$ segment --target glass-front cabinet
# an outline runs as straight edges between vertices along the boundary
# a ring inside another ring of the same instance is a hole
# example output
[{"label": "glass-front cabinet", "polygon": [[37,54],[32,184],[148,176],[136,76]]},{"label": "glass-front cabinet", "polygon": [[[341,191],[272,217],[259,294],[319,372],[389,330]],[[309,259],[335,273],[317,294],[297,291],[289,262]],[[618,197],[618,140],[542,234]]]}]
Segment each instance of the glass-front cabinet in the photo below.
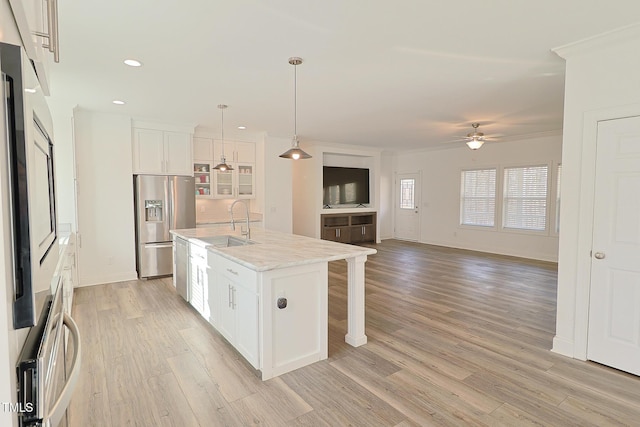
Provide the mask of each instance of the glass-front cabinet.
[{"label": "glass-front cabinet", "polygon": [[212,167],[210,162],[195,161],[194,166],[195,192],[196,197],[211,197],[212,192],[211,189],[211,175]]},{"label": "glass-front cabinet", "polygon": [[[230,199],[250,199],[255,198],[256,192],[255,144],[247,142],[227,141],[223,144],[210,138],[202,136],[194,136],[193,141],[195,189],[196,197],[201,198]],[[225,160],[234,169],[230,171],[220,171],[212,168],[220,162],[223,155],[223,147]]]},{"label": "glass-front cabinet", "polygon": [[214,170],[214,179],[213,198],[245,198],[247,199],[255,197],[255,164],[248,164],[240,163],[237,164],[229,163],[235,169],[232,171],[223,171]]}]

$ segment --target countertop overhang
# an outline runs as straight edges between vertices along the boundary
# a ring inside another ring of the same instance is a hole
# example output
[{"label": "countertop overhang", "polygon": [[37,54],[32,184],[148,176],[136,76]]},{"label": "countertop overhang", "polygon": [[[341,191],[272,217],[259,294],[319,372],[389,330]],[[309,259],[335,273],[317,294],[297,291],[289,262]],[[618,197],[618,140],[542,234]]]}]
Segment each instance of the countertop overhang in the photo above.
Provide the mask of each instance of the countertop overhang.
[{"label": "countertop overhang", "polygon": [[244,239],[239,230],[241,224],[237,224],[235,231],[227,226],[170,230],[171,234],[180,237],[229,259],[258,272],[301,265],[360,257],[377,253],[376,249],[335,242],[256,228],[251,228],[251,240],[256,244],[250,245],[227,247],[217,247],[199,239],[199,238],[229,235],[239,238]]}]

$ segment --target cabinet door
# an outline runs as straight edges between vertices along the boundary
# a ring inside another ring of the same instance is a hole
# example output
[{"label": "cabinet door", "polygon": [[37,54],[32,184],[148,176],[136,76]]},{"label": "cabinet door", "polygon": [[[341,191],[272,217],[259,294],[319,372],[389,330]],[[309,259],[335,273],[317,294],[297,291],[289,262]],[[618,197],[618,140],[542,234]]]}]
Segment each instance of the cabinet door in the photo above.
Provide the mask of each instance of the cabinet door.
[{"label": "cabinet door", "polygon": [[239,163],[255,163],[255,144],[247,142],[234,142],[234,162]]},{"label": "cabinet door", "polygon": [[207,266],[208,295],[207,302],[209,309],[209,323],[217,329],[219,328],[219,323],[220,304],[219,297],[217,289],[218,289],[218,277],[213,268]]},{"label": "cabinet door", "polygon": [[210,162],[215,160],[213,153],[213,141],[211,138],[193,137],[193,152],[194,160],[197,160]]},{"label": "cabinet door", "polygon": [[232,303],[235,308],[236,322],[236,333],[234,346],[249,362],[256,370],[259,366],[258,339],[258,295],[235,283],[232,290]]},{"label": "cabinet door", "polygon": [[255,198],[255,164],[251,163],[239,163],[233,167],[235,167],[236,182],[234,184],[235,193],[237,198],[246,199]]},{"label": "cabinet door", "polygon": [[172,175],[192,175],[192,168],[193,162],[191,136],[190,134],[181,132],[164,132],[164,144],[165,162],[166,166],[165,173]]},{"label": "cabinet door", "polygon": [[376,238],[376,232],[375,225],[364,225],[363,228],[363,241],[366,242],[375,242]]},{"label": "cabinet door", "polygon": [[351,243],[351,236],[350,227],[344,227],[327,227],[323,228],[322,233],[322,239],[334,241],[344,243]]},{"label": "cabinet door", "polygon": [[194,257],[190,257],[191,267],[191,274],[189,286],[190,286],[189,299],[190,304],[201,314],[203,315],[205,298],[204,291],[204,285],[205,281],[201,259]]},{"label": "cabinet door", "polygon": [[233,282],[218,272],[216,276],[217,286],[217,298],[219,302],[218,331],[233,345],[234,345],[236,317],[233,305]]},{"label": "cabinet door", "polygon": [[[214,179],[213,198],[235,198],[235,187],[234,189],[235,182],[234,175],[234,171],[224,171],[214,170]],[[235,170],[235,166],[231,165],[232,166]]]},{"label": "cabinet door", "polygon": [[134,129],[133,158],[133,174],[161,174],[165,173],[163,132],[158,130],[144,129]]}]

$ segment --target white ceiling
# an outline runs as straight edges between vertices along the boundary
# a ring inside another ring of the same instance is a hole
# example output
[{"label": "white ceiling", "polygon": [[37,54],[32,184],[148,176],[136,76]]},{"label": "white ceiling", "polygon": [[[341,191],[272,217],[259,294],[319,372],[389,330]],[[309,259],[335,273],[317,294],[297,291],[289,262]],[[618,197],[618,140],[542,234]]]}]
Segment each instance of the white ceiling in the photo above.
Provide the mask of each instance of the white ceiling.
[{"label": "white ceiling", "polygon": [[[52,109],[79,106],[93,110],[126,114],[137,117],[220,129],[219,103],[229,104],[225,114],[225,132],[242,124],[250,131],[267,131],[269,135],[290,138],[293,134],[293,107],[294,67],[288,64],[288,57],[301,56],[305,62],[298,67],[298,132],[300,140],[355,144],[395,149],[410,149],[453,146],[442,144],[472,131],[471,122],[481,122],[480,132],[504,135],[500,140],[559,131],[562,127],[564,64],[550,49],[639,21],[639,0],[333,0],[313,1],[291,0],[109,0],[59,0],[61,61],[52,65]],[[134,69],[123,64],[125,58],[136,58],[145,65]],[[124,107],[111,104],[114,98],[126,101]]]}]

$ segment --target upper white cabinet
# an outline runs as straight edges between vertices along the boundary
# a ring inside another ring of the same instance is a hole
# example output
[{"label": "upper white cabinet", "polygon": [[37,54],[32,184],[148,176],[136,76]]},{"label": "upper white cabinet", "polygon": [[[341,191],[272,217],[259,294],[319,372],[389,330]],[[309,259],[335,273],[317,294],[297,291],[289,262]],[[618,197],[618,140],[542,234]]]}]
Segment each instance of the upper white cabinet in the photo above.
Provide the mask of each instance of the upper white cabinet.
[{"label": "upper white cabinet", "polygon": [[209,162],[214,160],[213,149],[213,139],[211,138],[198,137],[194,136],[193,141],[193,146],[194,160],[199,160]]},{"label": "upper white cabinet", "polygon": [[57,63],[59,53],[58,30],[58,0],[9,0],[18,29],[28,56],[32,61],[37,74],[40,85],[45,95],[50,95],[49,72],[50,55]]},{"label": "upper white cabinet", "polygon": [[153,129],[133,128],[133,174],[181,175],[193,176],[193,163],[191,133]]}]

